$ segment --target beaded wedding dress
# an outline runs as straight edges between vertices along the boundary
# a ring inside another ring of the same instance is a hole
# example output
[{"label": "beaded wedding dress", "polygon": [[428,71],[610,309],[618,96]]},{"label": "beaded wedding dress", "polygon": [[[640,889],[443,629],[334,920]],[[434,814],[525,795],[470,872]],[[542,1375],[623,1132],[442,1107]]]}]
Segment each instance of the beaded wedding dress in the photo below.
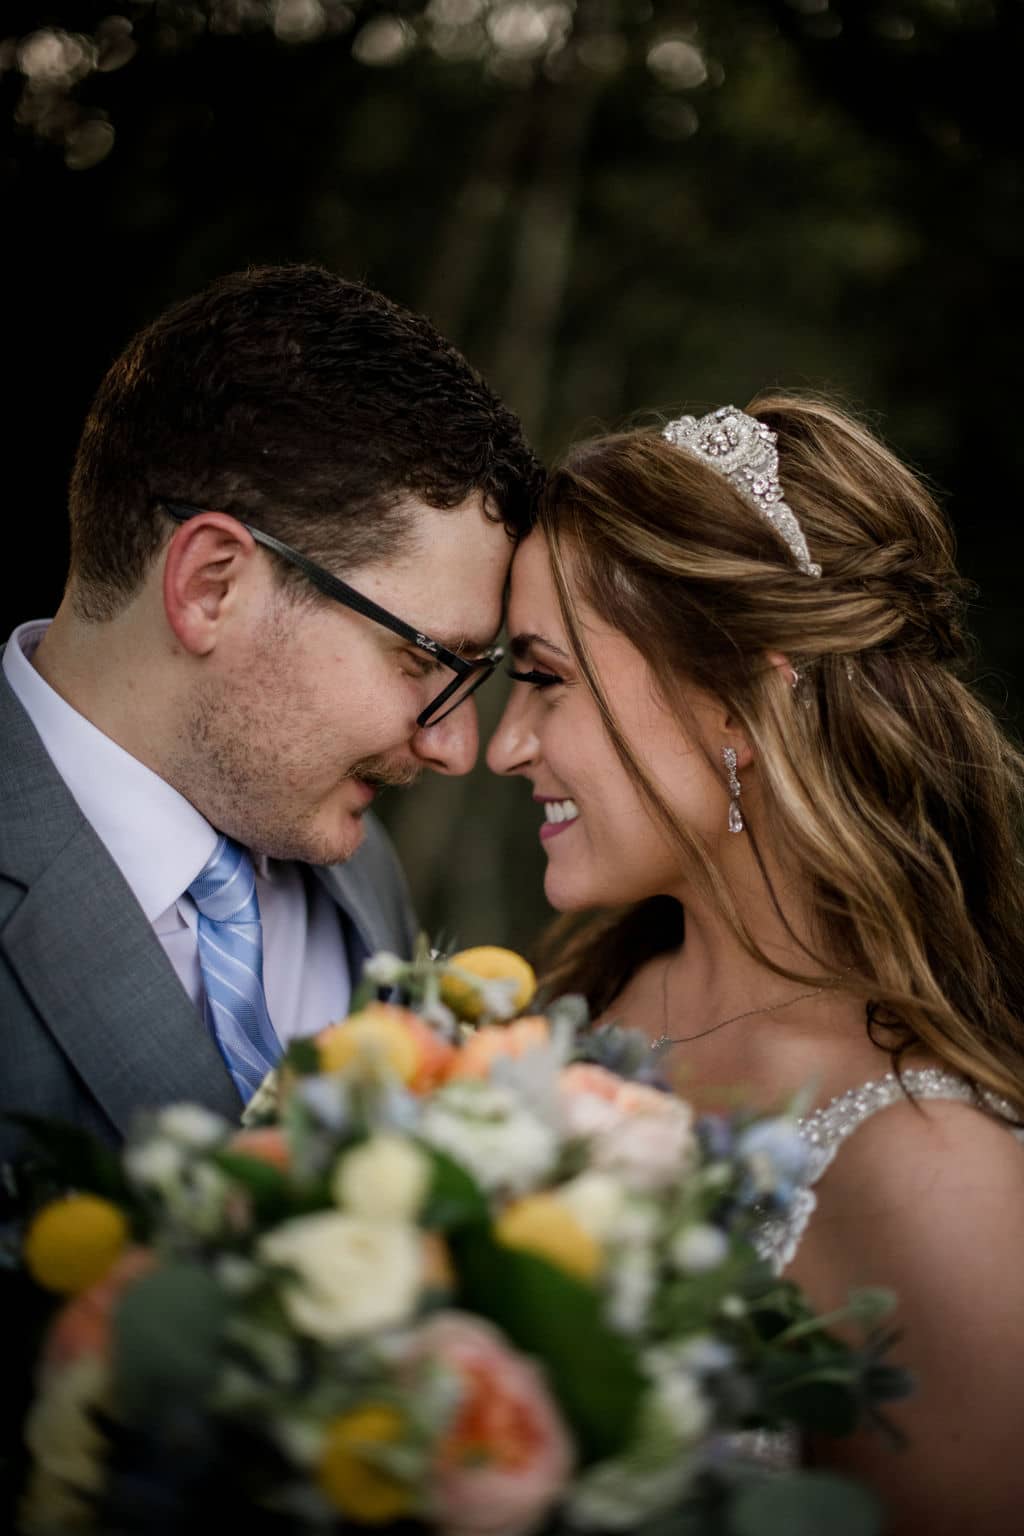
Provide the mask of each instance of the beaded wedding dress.
[{"label": "beaded wedding dress", "polygon": [[[803,1183],[785,1217],[764,1220],[754,1239],[757,1251],[780,1274],[792,1261],[817,1205],[814,1188],[833,1162],[844,1142],[876,1113],[906,1098],[904,1087],[914,1100],[951,1100],[965,1102],[994,1115],[1017,1116],[1009,1102],[993,1094],[978,1095],[964,1079],[951,1072],[931,1067],[904,1070],[901,1083],[893,1072],[852,1089],[832,1100],[829,1105],[798,1121],[798,1129],[808,1148],[808,1166]],[[1013,1129],[1019,1139],[1024,1138],[1024,1131]]]},{"label": "beaded wedding dress", "polygon": [[[796,1122],[801,1136],[808,1146],[808,1163],[804,1180],[785,1216],[764,1219],[753,1240],[759,1254],[780,1276],[793,1259],[818,1204],[814,1188],[831,1165],[845,1141],[877,1113],[905,1099],[904,1086],[915,1100],[950,1100],[964,1102],[994,1115],[1018,1116],[1010,1102],[990,1093],[978,1095],[962,1077],[938,1068],[905,1069],[901,1082],[893,1072],[842,1093],[826,1106]],[[780,1471],[796,1466],[800,1458],[800,1442],[796,1432],[758,1430],[730,1437],[732,1453],[740,1452],[754,1462]],[[1024,1142],[1024,1129],[1009,1126],[1015,1136]]]}]

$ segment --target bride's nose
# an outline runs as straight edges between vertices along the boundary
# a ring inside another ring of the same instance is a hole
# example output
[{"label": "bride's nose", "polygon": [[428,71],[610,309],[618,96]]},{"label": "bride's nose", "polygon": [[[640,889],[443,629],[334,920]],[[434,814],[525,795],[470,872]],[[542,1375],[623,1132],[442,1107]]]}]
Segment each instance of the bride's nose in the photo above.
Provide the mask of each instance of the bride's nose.
[{"label": "bride's nose", "polygon": [[486,753],[487,766],[496,774],[513,774],[524,771],[536,761],[539,750],[539,742],[530,722],[524,699],[520,696],[521,690],[515,689],[489,742]]}]

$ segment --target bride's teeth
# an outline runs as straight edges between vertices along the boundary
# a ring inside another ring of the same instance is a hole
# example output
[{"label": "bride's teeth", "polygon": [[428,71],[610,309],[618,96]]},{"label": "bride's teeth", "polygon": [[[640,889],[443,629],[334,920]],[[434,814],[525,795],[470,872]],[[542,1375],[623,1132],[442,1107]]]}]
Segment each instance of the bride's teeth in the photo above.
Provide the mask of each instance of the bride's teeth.
[{"label": "bride's teeth", "polygon": [[547,801],[544,805],[545,818],[550,823],[560,823],[576,819],[579,813],[574,801],[568,798],[562,801]]}]

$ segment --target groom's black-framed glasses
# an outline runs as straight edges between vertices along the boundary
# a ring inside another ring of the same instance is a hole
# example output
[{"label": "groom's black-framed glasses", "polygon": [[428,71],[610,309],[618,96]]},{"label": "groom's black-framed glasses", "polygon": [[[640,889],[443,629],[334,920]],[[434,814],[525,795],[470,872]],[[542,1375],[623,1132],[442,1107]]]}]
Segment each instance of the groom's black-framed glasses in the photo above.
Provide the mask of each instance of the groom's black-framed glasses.
[{"label": "groom's black-framed glasses", "polygon": [[[249,532],[255,541],[298,569],[323,594],[383,627],[426,654],[434,662],[454,672],[455,676],[416,718],[418,728],[437,724],[455,710],[491,676],[504,654],[501,646],[495,646],[472,658],[465,658],[426,635],[362,594],[295,549],[232,513],[231,517]],[[208,510],[190,503],[160,498],[159,505],[176,521],[184,523]]]}]

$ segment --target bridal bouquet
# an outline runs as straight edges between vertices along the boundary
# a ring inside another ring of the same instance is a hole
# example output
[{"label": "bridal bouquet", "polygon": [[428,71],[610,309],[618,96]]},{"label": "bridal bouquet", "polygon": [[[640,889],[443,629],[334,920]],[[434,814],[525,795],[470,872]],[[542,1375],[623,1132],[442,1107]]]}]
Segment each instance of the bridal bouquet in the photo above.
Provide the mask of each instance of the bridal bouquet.
[{"label": "bridal bouquet", "polygon": [[38,1148],[16,1259],[37,1296],[48,1298],[23,1433],[30,1457],[18,1502],[17,1529],[40,1536],[90,1529],[112,1536],[185,1531],[189,1522],[257,1534],[421,1529],[450,1536],[513,1536],[532,1531],[761,1536],[808,1530],[860,1536],[882,1528],[875,1502],[857,1485],[770,1461],[800,1429],[845,1434],[906,1385],[880,1358],[886,1342],[870,1330],[889,1304],[877,1291],[854,1296],[842,1317],[864,1322],[863,1348],[839,1340],[792,1284],[775,1278],[752,1244],[759,1223],[784,1212],[799,1186],[803,1146],[789,1117],[699,1117],[660,1082],[658,1055],[634,1032],[591,1028],[578,998],[526,1015],[533,975],[518,957],[490,949],[441,960],[424,949],[413,963],[377,955],[350,1016],[290,1048],[236,1127],[193,1104],[174,1105],[144,1118],[120,1155],[74,1132],[23,1118]]}]

